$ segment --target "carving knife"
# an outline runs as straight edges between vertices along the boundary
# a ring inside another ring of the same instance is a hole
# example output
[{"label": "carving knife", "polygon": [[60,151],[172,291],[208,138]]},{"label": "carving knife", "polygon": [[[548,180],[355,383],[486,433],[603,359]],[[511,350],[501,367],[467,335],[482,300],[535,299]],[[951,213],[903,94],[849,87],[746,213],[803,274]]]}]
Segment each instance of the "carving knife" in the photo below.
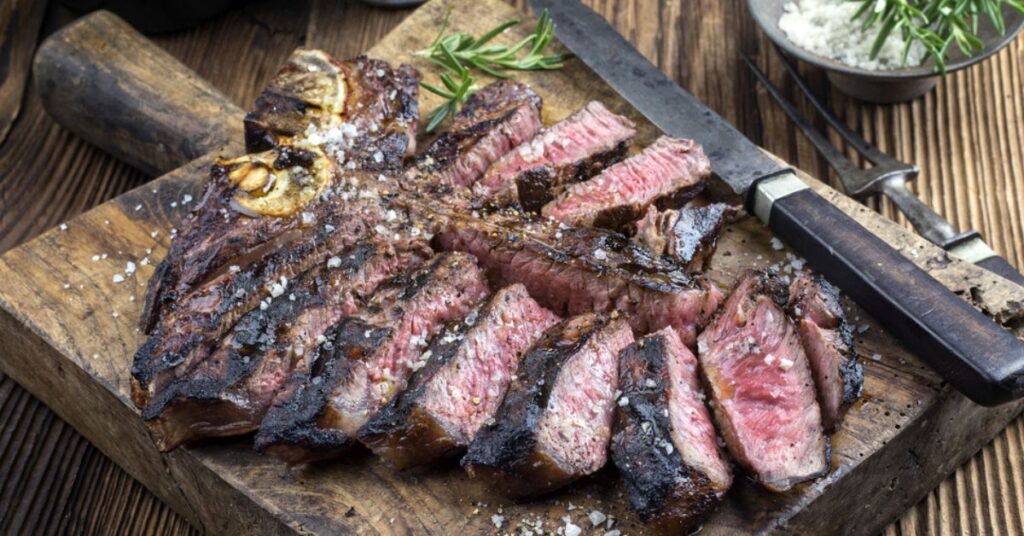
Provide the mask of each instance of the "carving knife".
[{"label": "carving knife", "polygon": [[745,200],[745,207],[867,311],[958,390],[979,404],[996,405],[1024,396],[1024,344],[1016,338],[808,187],[791,169],[778,163],[731,125],[661,72],[599,15],[576,0],[528,0],[536,13],[545,8],[556,23],[556,38],[657,127],[673,137],[691,138],[701,144],[711,161],[714,175]]}]

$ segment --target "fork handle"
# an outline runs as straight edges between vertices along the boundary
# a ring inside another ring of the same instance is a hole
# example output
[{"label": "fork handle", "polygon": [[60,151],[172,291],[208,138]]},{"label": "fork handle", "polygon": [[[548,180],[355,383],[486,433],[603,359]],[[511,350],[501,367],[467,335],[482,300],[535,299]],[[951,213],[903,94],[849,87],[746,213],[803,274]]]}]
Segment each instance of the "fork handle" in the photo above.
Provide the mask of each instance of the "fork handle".
[{"label": "fork handle", "polygon": [[981,236],[976,234],[969,239],[958,242],[947,248],[949,254],[963,260],[973,263],[983,268],[1019,285],[1024,287],[1024,275],[1005,259],[994,252],[984,241]]}]

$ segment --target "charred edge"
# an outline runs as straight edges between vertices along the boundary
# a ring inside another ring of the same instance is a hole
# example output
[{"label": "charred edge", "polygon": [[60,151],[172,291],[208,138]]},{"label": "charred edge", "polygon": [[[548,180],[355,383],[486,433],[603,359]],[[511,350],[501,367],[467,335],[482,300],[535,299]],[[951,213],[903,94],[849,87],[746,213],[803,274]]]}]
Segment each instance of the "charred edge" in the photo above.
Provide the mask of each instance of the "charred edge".
[{"label": "charred edge", "polygon": [[516,373],[517,378],[511,385],[495,417],[495,422],[484,427],[475,438],[461,464],[472,471],[476,468],[491,468],[508,475],[531,470],[527,463],[535,453],[537,428],[563,364],[574,355],[597,333],[609,322],[605,315],[593,315],[593,320],[582,329],[575,325],[580,317],[563,321],[549,330],[525,353]]},{"label": "charred edge", "polygon": [[[709,477],[685,463],[678,447],[669,452],[661,445],[672,444],[671,425],[667,414],[669,385],[666,358],[667,351],[664,336],[651,335],[629,346],[620,353],[619,388],[630,403],[616,408],[615,427],[612,442],[612,459],[622,474],[633,509],[638,513],[642,521],[667,533],[688,533],[697,527],[719,504],[720,500]],[[650,423],[648,429],[644,432],[643,423]]]},{"label": "charred edge", "polygon": [[261,424],[255,443],[257,450],[272,452],[292,464],[309,462],[333,457],[353,446],[353,440],[341,431],[321,426],[320,419],[328,408],[331,392],[352,371],[352,364],[366,358],[391,335],[392,330],[371,325],[358,318],[351,317],[341,320],[315,357],[314,366],[308,377],[302,374],[293,376],[284,400],[271,408]]},{"label": "charred edge", "polygon": [[587,180],[598,174],[605,168],[620,161],[624,158],[629,145],[629,140],[622,140],[611,149],[597,153],[588,158],[558,169],[546,164],[520,173],[514,181],[520,206],[526,212],[539,213],[544,205],[552,201],[569,185]]}]

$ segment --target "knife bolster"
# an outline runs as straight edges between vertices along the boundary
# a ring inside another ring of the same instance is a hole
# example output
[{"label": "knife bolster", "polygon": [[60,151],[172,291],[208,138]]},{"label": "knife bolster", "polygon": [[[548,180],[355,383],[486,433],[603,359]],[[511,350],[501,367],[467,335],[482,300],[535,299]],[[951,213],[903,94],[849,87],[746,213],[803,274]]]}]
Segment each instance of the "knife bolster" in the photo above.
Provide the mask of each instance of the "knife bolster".
[{"label": "knife bolster", "polygon": [[786,172],[781,174],[763,179],[752,186],[753,194],[750,198],[750,211],[766,224],[770,221],[771,210],[776,201],[799,191],[810,188],[807,184],[802,181],[792,172]]}]

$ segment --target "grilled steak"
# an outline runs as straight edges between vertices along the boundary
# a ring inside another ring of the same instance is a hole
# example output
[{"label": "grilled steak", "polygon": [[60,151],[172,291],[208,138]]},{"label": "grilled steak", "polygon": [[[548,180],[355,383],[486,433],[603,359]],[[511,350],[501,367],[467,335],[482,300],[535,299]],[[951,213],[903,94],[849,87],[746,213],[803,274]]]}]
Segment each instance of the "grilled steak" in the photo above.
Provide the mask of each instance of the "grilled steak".
[{"label": "grilled steak", "polygon": [[562,190],[564,185],[588,179],[606,167],[622,159],[635,132],[635,125],[626,118],[612,113],[600,102],[592,101],[582,109],[541,132],[494,163],[474,187],[474,192],[478,197],[492,200],[497,204],[504,204],[518,200],[525,210],[536,212]]},{"label": "grilled steak", "polygon": [[685,266],[688,271],[699,271],[706,268],[716,248],[718,239],[725,225],[736,217],[738,210],[735,206],[723,203],[718,203],[700,206],[690,202],[678,210],[670,209],[661,212],[655,207],[649,207],[645,216],[637,222],[637,228],[634,239],[656,253],[669,256]]},{"label": "grilled steak", "polygon": [[611,429],[619,351],[634,340],[627,322],[591,313],[571,318],[551,328],[526,353],[492,424],[485,426],[471,444],[461,463],[473,478],[483,479],[511,497],[524,497],[546,493],[596,471],[605,464]]},{"label": "grilled steak", "polygon": [[349,124],[354,131],[362,134],[355,144],[355,152],[371,154],[380,148],[389,162],[375,163],[394,168],[401,164],[401,158],[414,152],[418,113],[418,93],[419,73],[407,64],[394,69],[386,62],[361,56],[347,61],[340,61],[319,50],[296,50],[257,98],[253,110],[245,116],[246,150],[251,153],[264,151],[282,145],[289,145],[294,139],[315,131],[328,131],[343,123]]},{"label": "grilled steak", "polygon": [[795,321],[816,382],[825,430],[832,431],[838,428],[845,410],[860,396],[863,383],[863,370],[854,350],[852,332],[846,321],[845,313],[839,301],[839,290],[821,276],[801,275],[790,285],[787,309]]},{"label": "grilled steak", "polygon": [[533,137],[541,127],[540,116],[541,98],[526,85],[508,80],[502,80],[488,85],[470,97],[460,112],[454,117],[448,130],[439,135],[417,158],[415,167],[421,173],[430,175],[430,180],[440,185],[452,187],[464,187],[472,185],[490,165],[516,146]]},{"label": "grilled steak", "polygon": [[[365,182],[368,177],[398,173],[403,156],[413,148],[417,116],[418,74],[408,66],[394,71],[383,62],[361,58],[348,62],[338,62],[317,51],[301,51],[282,70],[277,93],[311,99],[309,103],[288,113],[286,103],[300,100],[258,104],[247,128],[252,133],[256,123],[266,126],[263,132],[281,146],[269,151],[217,163],[201,202],[172,244],[169,252],[149,282],[140,325],[147,334],[166,310],[194,287],[231,264],[243,265],[251,259],[259,259],[267,243],[288,232],[303,228],[310,219],[324,219],[345,202],[327,194],[354,176]],[[329,75],[322,69],[335,69],[343,74]],[[301,124],[301,135],[291,139]],[[264,136],[250,133],[249,138]]]},{"label": "grilled steak", "polygon": [[310,373],[294,375],[264,418],[256,438],[256,448],[270,451],[292,464],[334,457],[349,449],[358,430],[397,394],[403,391],[427,344],[447,323],[463,317],[488,293],[484,277],[471,257],[456,253],[446,253],[437,257],[422,269],[392,281],[378,290],[361,312],[341,319],[321,346]]},{"label": "grilled steak", "polygon": [[456,453],[468,445],[483,424],[492,418],[519,363],[520,355],[548,328],[559,321],[558,317],[532,300],[523,285],[513,285],[500,290],[465,318],[451,324],[421,357],[421,368],[412,379],[409,389],[397,397],[359,431],[358,439],[397,468],[427,463]]},{"label": "grilled steak", "polygon": [[705,325],[720,303],[722,294],[711,282],[698,275],[688,276],[680,266],[667,259],[655,256],[617,233],[594,228],[564,228],[545,222],[526,222],[513,215],[505,220],[500,213],[489,219],[472,218],[457,214],[447,214],[447,226],[437,238],[444,249],[467,252],[476,256],[496,284],[522,283],[540,304],[564,316],[594,311],[605,312],[618,311],[628,318],[634,330],[646,333],[669,325],[676,329],[686,344],[695,345],[697,330]]},{"label": "grilled steak", "polygon": [[210,281],[187,294],[167,313],[147,340],[136,353],[133,366],[133,399],[141,408],[173,378],[190,369],[207,357],[219,338],[243,315],[268,298],[276,286],[287,286],[288,281],[310,267],[325,262],[330,256],[347,248],[375,231],[371,227],[380,226],[390,208],[375,199],[359,199],[327,215],[321,221],[313,220],[307,226],[282,235],[261,251],[262,257],[236,260],[241,264],[228,266]]},{"label": "grilled steak", "polygon": [[342,316],[356,313],[357,309],[383,280],[400,274],[421,263],[429,256],[429,249],[423,241],[395,242],[378,239],[361,243],[300,276],[294,284],[269,303],[245,315],[225,337],[213,354],[188,374],[161,391],[143,412],[162,449],[169,450],[180,444],[207,437],[245,434],[255,430],[277,392],[295,369],[309,373],[309,359],[315,352],[317,343]]},{"label": "grilled steak", "polygon": [[780,307],[786,300],[786,290],[776,274],[768,272],[749,272],[741,278],[719,315],[699,337],[699,359],[714,401],[714,411],[721,433],[732,456],[772,491],[786,491],[795,484],[825,474],[829,468],[829,447],[827,437],[822,433],[821,415],[816,399],[810,366],[795,329]]},{"label": "grilled steak", "polygon": [[710,163],[700,147],[692,140],[671,138],[663,136],[639,154],[612,166],[593,179],[569,186],[564,193],[543,207],[542,216],[573,225],[592,225],[601,227],[618,228],[641,217],[648,206],[657,202],[661,208],[680,206],[703,190],[705,178],[711,173]]},{"label": "grilled steak", "polygon": [[630,345],[620,353],[619,388],[621,395],[616,408],[611,450],[612,459],[622,474],[632,507],[649,526],[665,534],[689,534],[717,507],[732,481],[731,471],[718,448],[716,433],[698,382],[697,360],[671,328],[665,328]]}]

